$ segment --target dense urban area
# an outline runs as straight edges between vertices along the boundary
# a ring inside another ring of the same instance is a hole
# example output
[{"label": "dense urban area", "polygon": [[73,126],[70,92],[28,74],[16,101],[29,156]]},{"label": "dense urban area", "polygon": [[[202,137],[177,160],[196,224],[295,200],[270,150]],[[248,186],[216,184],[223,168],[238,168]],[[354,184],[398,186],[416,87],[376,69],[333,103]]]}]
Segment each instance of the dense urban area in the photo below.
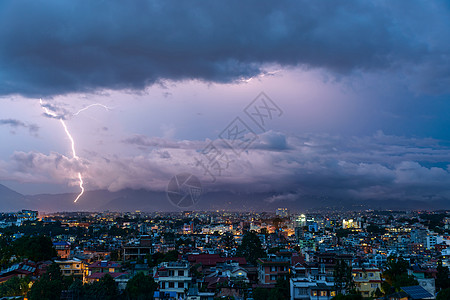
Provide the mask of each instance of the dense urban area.
[{"label": "dense urban area", "polygon": [[17,299],[242,299],[450,299],[449,259],[450,251],[450,214],[445,211],[432,212],[418,211],[386,211],[291,213],[284,207],[272,212],[261,213],[211,212],[145,213],[139,211],[126,213],[106,212],[74,212],[47,214],[29,210],[1,214],[0,227],[0,299]]}]

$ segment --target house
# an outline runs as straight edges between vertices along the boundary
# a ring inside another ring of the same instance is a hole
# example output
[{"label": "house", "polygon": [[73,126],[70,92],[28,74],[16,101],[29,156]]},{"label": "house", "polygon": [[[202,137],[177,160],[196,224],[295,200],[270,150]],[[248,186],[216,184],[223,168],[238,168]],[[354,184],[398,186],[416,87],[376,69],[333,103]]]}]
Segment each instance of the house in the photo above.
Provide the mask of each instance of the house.
[{"label": "house", "polygon": [[158,267],[155,267],[154,274],[154,278],[159,287],[159,292],[170,293],[175,293],[177,298],[184,298],[189,287],[189,283],[191,283],[192,279],[189,275],[189,269],[190,267],[188,261],[177,261],[175,262],[165,262],[161,263]]},{"label": "house", "polygon": [[336,296],[336,290],[335,292],[334,282],[330,282],[321,280],[315,280],[312,278],[290,278],[290,294],[291,300],[311,300],[315,299],[324,300],[329,300]]},{"label": "house", "polygon": [[87,264],[83,261],[79,259],[73,258],[75,259],[61,260],[56,260],[55,262],[60,268],[63,276],[72,276],[80,278],[84,283],[86,279],[87,274],[88,276],[87,269]]},{"label": "house", "polygon": [[360,292],[363,297],[371,297],[378,289],[381,291],[382,278],[381,277],[381,270],[378,268],[353,268],[352,271],[354,282],[356,286],[356,290]]},{"label": "house", "polygon": [[53,242],[53,245],[56,251],[59,258],[64,259],[65,259],[69,258],[70,254],[71,244],[68,242],[64,242]]},{"label": "house", "polygon": [[276,283],[279,278],[287,278],[289,273],[290,259],[273,255],[269,255],[269,258],[260,258],[257,260],[258,270],[258,281],[262,284],[272,284]]},{"label": "house", "polygon": [[121,268],[121,264],[117,262],[111,261],[101,260],[103,261],[97,261],[91,264],[87,267],[89,275],[96,273],[113,273],[120,272]]}]

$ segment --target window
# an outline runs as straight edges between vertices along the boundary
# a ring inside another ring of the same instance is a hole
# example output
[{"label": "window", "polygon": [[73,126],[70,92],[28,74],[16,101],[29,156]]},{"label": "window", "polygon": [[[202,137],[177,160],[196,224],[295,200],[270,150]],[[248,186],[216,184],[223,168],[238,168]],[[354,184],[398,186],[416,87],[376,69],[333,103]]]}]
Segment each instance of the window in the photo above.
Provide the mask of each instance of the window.
[{"label": "window", "polygon": [[66,263],[65,268],[70,268],[70,265],[67,264]]},{"label": "window", "polygon": [[377,288],[378,286],[378,284],[373,284],[372,282],[371,287],[372,288]]},{"label": "window", "polygon": [[276,266],[271,266],[270,269],[271,272],[276,272],[277,268],[276,270]]},{"label": "window", "polygon": [[182,282],[178,282],[178,288],[184,288],[184,283]]},{"label": "window", "polygon": [[299,288],[298,290],[298,294],[301,295],[307,295],[307,289],[305,288]]},{"label": "window", "polygon": [[270,275],[270,280],[272,281],[276,281],[277,280],[277,276],[275,275]]},{"label": "window", "polygon": [[320,291],[320,296],[322,297],[326,297],[327,295],[327,291]]},{"label": "window", "polygon": [[331,291],[330,294],[330,296],[334,297],[335,295],[336,297],[336,292],[335,291]]},{"label": "window", "polygon": [[178,276],[184,276],[184,271],[183,270],[179,270],[178,272]]},{"label": "window", "polygon": [[79,264],[78,265],[77,263],[76,268],[79,268]]},{"label": "window", "polygon": [[372,273],[367,274],[370,276],[368,277],[373,277],[375,275]]},{"label": "window", "polygon": [[314,290],[312,291],[311,292],[312,297],[313,296],[317,296],[317,292],[318,291]]},{"label": "window", "polygon": [[64,270],[65,275],[66,274],[70,274],[70,270]]},{"label": "window", "polygon": [[174,282],[169,282],[169,288],[174,288],[175,287]]}]

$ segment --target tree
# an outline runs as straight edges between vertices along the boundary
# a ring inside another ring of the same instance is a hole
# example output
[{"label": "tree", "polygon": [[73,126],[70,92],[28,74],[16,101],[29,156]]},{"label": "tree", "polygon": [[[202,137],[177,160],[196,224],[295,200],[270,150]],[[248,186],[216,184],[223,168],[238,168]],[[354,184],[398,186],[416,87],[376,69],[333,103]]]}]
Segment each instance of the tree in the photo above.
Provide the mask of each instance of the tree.
[{"label": "tree", "polygon": [[245,257],[247,261],[252,264],[256,264],[257,259],[260,258],[265,257],[265,253],[262,247],[261,242],[257,234],[251,231],[244,233],[242,241],[237,250],[237,255]]},{"label": "tree", "polygon": [[268,299],[270,290],[266,288],[255,288],[253,291],[253,298],[256,300],[266,300]]},{"label": "tree", "polygon": [[355,287],[353,279],[352,272],[351,274],[352,269],[345,261],[340,259],[341,260],[337,260],[337,261],[334,272],[335,283],[335,287],[338,294],[340,294],[344,291],[349,292],[353,291]]},{"label": "tree", "polygon": [[38,236],[31,236],[33,237],[25,236],[20,238],[13,242],[12,246],[14,249],[14,251],[17,255],[26,257],[34,261],[41,261],[48,260],[57,256],[56,251],[53,247],[53,244],[50,237],[45,236],[42,235]]},{"label": "tree", "polygon": [[30,280],[28,277],[22,278],[16,277],[14,277],[0,285],[0,297],[6,297],[19,296],[26,295],[29,289],[29,286]]},{"label": "tree", "polygon": [[409,286],[418,285],[417,281],[414,277],[407,274],[407,270],[409,266],[409,263],[401,257],[388,257],[388,263],[386,271],[382,274],[386,281],[383,284],[383,289],[385,293],[389,293],[393,291],[400,291],[400,287],[405,286]]},{"label": "tree", "polygon": [[52,263],[48,268],[46,273],[42,276],[40,280],[34,283],[31,289],[28,294],[28,298],[31,300],[53,300],[60,299],[62,288],[63,290],[63,280],[61,271],[59,267],[56,263]]},{"label": "tree", "polygon": [[437,264],[436,286],[438,290],[439,291],[445,289],[450,288],[449,271],[448,267],[444,267],[442,263],[442,260],[439,260]]},{"label": "tree", "polygon": [[154,292],[157,288],[157,284],[152,277],[144,274],[145,273],[140,272],[128,281],[125,291],[126,294],[130,300],[149,300],[153,299]]},{"label": "tree", "polygon": [[118,299],[118,291],[117,286],[114,280],[111,275],[105,274],[100,280],[87,285],[83,286],[84,289],[83,294],[84,295],[83,300],[96,300],[101,299],[110,300],[114,300]]},{"label": "tree", "polygon": [[270,290],[268,299],[271,300],[280,300],[289,299],[290,297],[290,291],[289,280],[285,278],[279,278],[276,283],[275,288]]},{"label": "tree", "polygon": [[448,288],[441,290],[437,295],[436,300],[445,300],[450,299],[450,288]]},{"label": "tree", "polygon": [[344,295],[342,294],[338,294],[338,295],[332,298],[332,300],[363,300],[363,299],[362,295],[358,294],[348,294]]},{"label": "tree", "polygon": [[226,232],[221,238],[221,243],[226,250],[230,250],[235,247],[235,244],[234,237],[230,232]]}]

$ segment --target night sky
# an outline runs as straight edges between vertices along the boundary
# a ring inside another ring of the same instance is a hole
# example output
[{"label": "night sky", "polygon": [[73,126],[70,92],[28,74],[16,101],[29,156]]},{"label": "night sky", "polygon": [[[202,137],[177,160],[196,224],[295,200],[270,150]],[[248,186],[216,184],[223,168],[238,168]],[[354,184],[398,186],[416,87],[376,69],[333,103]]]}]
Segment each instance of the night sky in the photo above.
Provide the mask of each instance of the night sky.
[{"label": "night sky", "polygon": [[[272,203],[280,200],[297,201],[310,197],[334,197],[351,199],[450,200],[450,5],[448,1],[86,1],[34,1],[6,0],[0,2],[0,182],[23,194],[77,192],[81,173],[86,190],[106,189],[116,191],[126,188],[164,191],[171,177],[180,173],[195,174],[206,190],[246,193],[269,192],[275,195],[264,200]],[[61,120],[65,123],[74,140],[75,158]],[[203,166],[216,166],[220,163],[223,169],[208,169],[214,177]],[[245,133],[237,139],[229,133],[240,133]],[[259,116],[250,113],[259,106]]]}]

